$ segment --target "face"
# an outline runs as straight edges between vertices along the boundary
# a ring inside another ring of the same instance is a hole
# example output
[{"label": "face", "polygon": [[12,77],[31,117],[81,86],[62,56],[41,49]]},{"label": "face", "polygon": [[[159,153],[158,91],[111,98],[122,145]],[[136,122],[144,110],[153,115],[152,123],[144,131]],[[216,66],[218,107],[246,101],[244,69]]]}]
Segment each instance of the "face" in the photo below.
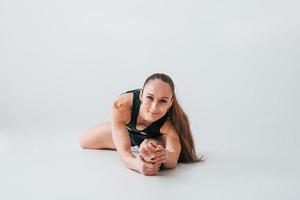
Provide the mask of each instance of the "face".
[{"label": "face", "polygon": [[171,106],[172,106],[173,100],[172,90],[169,84],[158,79],[153,79],[155,80],[150,80],[145,86],[143,90],[140,94],[141,103],[140,112],[141,117],[145,120],[149,122],[152,122],[157,120],[166,114],[166,113]]}]

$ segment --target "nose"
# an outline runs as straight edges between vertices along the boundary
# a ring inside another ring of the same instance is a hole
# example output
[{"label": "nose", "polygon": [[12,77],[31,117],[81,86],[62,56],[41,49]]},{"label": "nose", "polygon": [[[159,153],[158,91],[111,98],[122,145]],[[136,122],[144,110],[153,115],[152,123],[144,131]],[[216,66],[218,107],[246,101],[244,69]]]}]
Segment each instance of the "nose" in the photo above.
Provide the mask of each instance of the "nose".
[{"label": "nose", "polygon": [[158,111],[158,103],[157,102],[153,102],[151,105],[150,109],[151,107],[151,110],[150,111],[154,113],[157,113]]}]

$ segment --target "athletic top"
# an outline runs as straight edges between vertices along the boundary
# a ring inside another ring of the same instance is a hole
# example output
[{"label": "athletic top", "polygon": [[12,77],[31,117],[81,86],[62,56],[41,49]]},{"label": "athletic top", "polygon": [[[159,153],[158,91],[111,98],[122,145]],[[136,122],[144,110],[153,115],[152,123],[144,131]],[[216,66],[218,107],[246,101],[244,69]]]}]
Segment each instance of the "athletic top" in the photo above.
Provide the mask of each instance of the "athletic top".
[{"label": "athletic top", "polygon": [[145,129],[141,130],[137,130],[136,127],[137,118],[138,116],[141,103],[139,96],[141,89],[137,89],[133,90],[130,90],[125,93],[133,93],[133,101],[131,111],[131,119],[129,123],[127,124],[127,128],[129,132],[131,142],[131,146],[140,146],[140,145],[143,141],[144,140],[150,138],[155,138],[160,136],[163,135],[160,131],[160,129],[166,120],[169,119],[169,112],[168,112],[162,117],[156,121],[155,121],[145,128]]}]

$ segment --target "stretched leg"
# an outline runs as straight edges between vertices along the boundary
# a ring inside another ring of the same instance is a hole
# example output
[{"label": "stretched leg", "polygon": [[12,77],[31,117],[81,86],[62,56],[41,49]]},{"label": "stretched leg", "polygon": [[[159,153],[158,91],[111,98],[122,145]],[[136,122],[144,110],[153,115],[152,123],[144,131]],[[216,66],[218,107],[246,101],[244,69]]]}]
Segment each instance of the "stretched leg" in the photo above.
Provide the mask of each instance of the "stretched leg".
[{"label": "stretched leg", "polygon": [[90,149],[116,149],[115,146],[113,142],[112,135],[111,126],[110,122],[105,122],[107,123],[103,123],[93,128],[88,129],[88,130],[83,133],[80,138],[80,144],[81,148]]}]

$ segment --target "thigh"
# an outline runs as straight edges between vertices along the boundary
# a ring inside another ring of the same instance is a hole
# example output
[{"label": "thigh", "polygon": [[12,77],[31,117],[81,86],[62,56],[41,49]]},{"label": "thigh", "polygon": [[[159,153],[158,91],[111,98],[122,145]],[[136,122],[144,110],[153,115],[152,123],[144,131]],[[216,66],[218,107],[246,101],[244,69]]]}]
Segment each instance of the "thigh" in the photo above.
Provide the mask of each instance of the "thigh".
[{"label": "thigh", "polygon": [[89,129],[82,134],[80,138],[80,145],[82,148],[97,149],[106,148],[111,149],[115,149],[115,146],[113,142],[112,135],[111,126],[110,122],[106,122],[98,125],[96,127],[92,128]]}]

